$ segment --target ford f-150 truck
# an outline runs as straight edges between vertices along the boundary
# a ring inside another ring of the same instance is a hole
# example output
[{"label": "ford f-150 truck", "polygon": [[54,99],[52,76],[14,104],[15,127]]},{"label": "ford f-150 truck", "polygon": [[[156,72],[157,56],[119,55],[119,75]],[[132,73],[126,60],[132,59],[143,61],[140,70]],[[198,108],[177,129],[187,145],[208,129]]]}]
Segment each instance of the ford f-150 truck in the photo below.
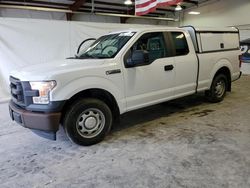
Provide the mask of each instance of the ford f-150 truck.
[{"label": "ford f-150 truck", "polygon": [[10,76],[10,86],[12,98],[9,104],[10,115],[12,119],[27,128],[51,135],[56,140],[56,134],[61,124],[70,140],[81,145],[91,145],[102,141],[111,128],[115,119],[126,112],[204,91],[209,101],[214,102],[222,101],[227,91],[231,91],[231,82],[241,77],[239,55],[239,31],[235,28],[214,29],[196,28],[190,26],[178,28],[164,27],[130,29],[125,31],[113,32],[103,36],[94,41],[89,47],[81,51],[74,57],[55,62],[30,66],[13,72]]}]

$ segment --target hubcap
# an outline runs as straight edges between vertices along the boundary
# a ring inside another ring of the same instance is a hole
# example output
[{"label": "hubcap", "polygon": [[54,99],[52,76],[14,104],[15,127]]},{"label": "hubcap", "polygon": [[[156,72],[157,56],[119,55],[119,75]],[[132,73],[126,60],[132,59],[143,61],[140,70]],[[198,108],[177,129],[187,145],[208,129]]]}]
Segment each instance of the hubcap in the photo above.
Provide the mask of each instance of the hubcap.
[{"label": "hubcap", "polygon": [[215,93],[217,97],[222,97],[223,96],[226,89],[225,86],[225,82],[223,80],[219,80],[216,84],[215,89]]},{"label": "hubcap", "polygon": [[90,117],[86,119],[85,123],[85,127],[88,129],[92,129],[96,126],[97,122],[97,121],[94,117]]},{"label": "hubcap", "polygon": [[82,137],[87,138],[92,138],[96,136],[103,130],[105,123],[105,117],[103,113],[103,112],[98,109],[94,108],[88,108],[90,109],[86,109],[83,113],[81,113],[77,119],[76,126],[77,131]]}]

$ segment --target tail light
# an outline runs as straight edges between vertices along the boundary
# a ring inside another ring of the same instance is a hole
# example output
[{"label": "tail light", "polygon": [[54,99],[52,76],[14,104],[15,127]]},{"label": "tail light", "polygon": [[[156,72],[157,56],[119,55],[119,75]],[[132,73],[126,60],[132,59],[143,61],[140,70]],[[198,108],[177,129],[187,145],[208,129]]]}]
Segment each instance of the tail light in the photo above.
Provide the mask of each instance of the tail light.
[{"label": "tail light", "polygon": [[241,69],[242,61],[242,55],[239,55],[239,66]]}]

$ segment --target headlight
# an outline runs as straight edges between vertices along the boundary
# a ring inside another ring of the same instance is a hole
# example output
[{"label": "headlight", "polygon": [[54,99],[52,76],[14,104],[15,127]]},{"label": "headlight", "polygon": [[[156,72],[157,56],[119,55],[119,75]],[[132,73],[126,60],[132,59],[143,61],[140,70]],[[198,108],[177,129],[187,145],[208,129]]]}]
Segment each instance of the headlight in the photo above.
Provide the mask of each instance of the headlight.
[{"label": "headlight", "polygon": [[48,104],[49,102],[49,93],[56,85],[56,81],[43,81],[39,82],[30,82],[31,88],[33,90],[38,90],[39,92],[39,96],[35,97],[33,97],[33,103],[36,104]]}]

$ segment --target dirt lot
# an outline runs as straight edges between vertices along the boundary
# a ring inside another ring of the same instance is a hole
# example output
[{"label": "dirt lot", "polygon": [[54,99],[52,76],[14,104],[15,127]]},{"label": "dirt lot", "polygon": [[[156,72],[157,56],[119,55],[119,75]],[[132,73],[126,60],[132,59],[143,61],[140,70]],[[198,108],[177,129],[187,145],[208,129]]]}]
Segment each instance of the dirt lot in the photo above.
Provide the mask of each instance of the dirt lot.
[{"label": "dirt lot", "polygon": [[232,92],[228,94],[223,102],[216,104],[207,103],[201,95],[192,96],[158,105],[138,111],[132,112],[122,116],[120,125],[116,126],[110,135],[100,144],[89,147],[82,147],[71,143],[66,137],[62,129],[58,132],[58,141],[50,141],[37,136],[27,129],[23,128],[11,121],[8,115],[7,104],[0,104],[0,187],[19,187],[85,187],[89,188],[94,187],[108,188],[115,187],[153,187],[161,188],[174,187],[193,187],[212,188],[231,187],[250,188],[250,182],[250,76],[243,76],[240,80],[234,83]]}]

